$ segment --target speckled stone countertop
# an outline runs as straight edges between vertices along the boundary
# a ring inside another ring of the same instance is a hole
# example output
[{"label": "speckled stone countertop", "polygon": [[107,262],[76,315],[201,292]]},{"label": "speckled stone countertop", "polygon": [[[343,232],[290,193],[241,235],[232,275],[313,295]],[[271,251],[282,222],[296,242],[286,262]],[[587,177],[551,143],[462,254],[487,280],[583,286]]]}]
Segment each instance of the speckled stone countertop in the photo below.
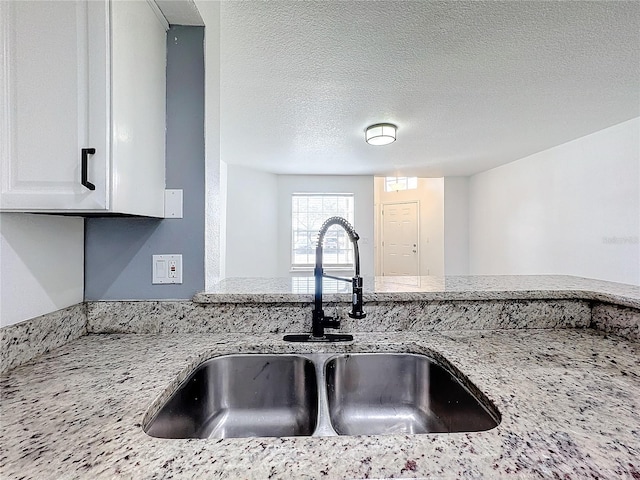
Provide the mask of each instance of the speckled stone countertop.
[{"label": "speckled stone countertop", "polygon": [[[283,343],[279,335],[261,334],[86,335],[0,378],[2,435],[0,442],[0,477],[4,479],[128,478],[327,479],[348,478],[640,478],[640,344],[589,330],[478,331],[358,334],[353,344],[316,345]],[[169,394],[196,364],[215,355],[242,352],[310,352],[314,351],[369,351],[438,352],[461,370],[495,404],[502,416],[501,424],[490,431],[475,433],[341,437],[303,437],[208,440],[166,440],[148,437],[140,426],[150,405]]]},{"label": "speckled stone countertop", "polygon": [[[364,277],[364,301],[369,302],[426,300],[430,301],[459,300],[564,299],[595,300],[640,309],[640,287],[631,285],[572,276],[548,275],[510,276],[453,276],[439,277],[433,276],[411,277]],[[295,277],[291,278],[228,278],[215,285],[209,291],[197,294],[193,300],[198,303],[245,302],[308,302],[312,300],[314,285],[314,277]],[[349,301],[350,284],[329,279],[323,279],[325,301]]]}]

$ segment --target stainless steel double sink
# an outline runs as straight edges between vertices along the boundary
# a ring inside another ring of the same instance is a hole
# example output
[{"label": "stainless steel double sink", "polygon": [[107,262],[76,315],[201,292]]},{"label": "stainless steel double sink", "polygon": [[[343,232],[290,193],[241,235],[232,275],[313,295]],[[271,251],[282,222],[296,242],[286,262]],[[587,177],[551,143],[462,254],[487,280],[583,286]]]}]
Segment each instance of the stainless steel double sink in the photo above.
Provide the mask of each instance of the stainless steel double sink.
[{"label": "stainless steel double sink", "polygon": [[445,366],[426,355],[409,353],[360,353],[346,354],[238,354],[215,357],[199,365],[160,409],[144,426],[144,431],[151,436],[163,438],[216,438],[411,434],[484,431],[497,427],[501,416],[488,399],[451,365]]}]

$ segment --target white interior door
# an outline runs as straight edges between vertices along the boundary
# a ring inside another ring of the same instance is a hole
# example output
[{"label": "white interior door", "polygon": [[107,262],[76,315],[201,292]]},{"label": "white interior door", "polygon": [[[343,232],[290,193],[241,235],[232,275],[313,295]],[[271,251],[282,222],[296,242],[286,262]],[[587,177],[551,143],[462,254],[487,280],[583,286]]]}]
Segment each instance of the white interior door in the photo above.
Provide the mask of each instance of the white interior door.
[{"label": "white interior door", "polygon": [[382,274],[386,276],[419,276],[419,206],[417,202],[400,203],[383,204],[382,213],[382,239],[383,261]]},{"label": "white interior door", "polygon": [[[0,52],[4,58],[0,65],[0,125],[1,209],[18,211],[41,210],[105,209],[107,190],[104,168],[106,164],[106,91],[95,83],[89,88],[91,79],[106,76],[105,34],[107,9],[105,2],[69,1],[0,1],[0,40],[4,44]],[[92,191],[81,184],[81,148],[96,148],[96,153],[88,158],[88,180],[97,187]],[[103,133],[96,138],[90,138],[90,125],[97,121]],[[89,95],[101,98],[101,111],[95,111]]]}]

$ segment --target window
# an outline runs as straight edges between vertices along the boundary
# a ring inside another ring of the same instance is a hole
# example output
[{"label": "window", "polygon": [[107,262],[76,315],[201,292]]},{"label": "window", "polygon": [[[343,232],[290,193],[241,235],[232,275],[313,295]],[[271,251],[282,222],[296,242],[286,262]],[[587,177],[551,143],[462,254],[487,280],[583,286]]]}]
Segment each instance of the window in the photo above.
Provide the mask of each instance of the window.
[{"label": "window", "polygon": [[387,192],[404,190],[413,189],[417,189],[417,177],[385,177],[385,191]]},{"label": "window", "polygon": [[[310,194],[294,193],[292,197],[292,268],[308,268],[315,265],[315,248],[319,229],[328,218],[335,216],[343,217],[352,224],[354,223],[354,194],[328,194],[318,193]],[[324,237],[323,262],[325,267],[354,268],[353,254],[353,247],[345,231],[340,226],[331,226]]]}]

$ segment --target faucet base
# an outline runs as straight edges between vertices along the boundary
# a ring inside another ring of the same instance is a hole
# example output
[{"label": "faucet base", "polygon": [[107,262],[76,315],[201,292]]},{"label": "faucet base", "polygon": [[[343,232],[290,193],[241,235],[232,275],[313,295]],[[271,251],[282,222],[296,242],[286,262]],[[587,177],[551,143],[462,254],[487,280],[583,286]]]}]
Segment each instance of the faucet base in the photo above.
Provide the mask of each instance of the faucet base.
[{"label": "faucet base", "polygon": [[283,337],[283,341],[296,342],[328,342],[326,343],[335,342],[344,342],[353,341],[353,336],[348,334],[326,334],[321,337],[314,337],[309,334],[288,334]]}]

